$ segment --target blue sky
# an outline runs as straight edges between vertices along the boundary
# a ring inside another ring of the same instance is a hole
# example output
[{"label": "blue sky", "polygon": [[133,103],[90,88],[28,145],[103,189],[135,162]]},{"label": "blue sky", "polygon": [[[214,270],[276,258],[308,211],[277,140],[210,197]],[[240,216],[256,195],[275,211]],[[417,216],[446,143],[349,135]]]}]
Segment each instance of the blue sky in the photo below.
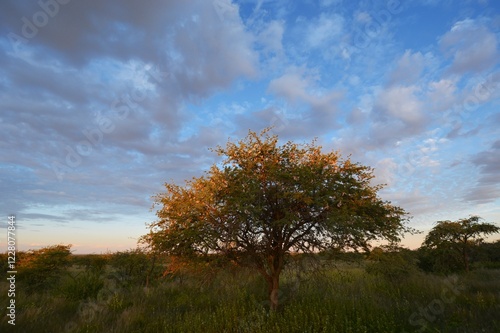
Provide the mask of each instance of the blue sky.
[{"label": "blue sky", "polygon": [[[219,159],[208,149],[245,136],[249,129],[257,131],[270,126],[281,139],[304,143],[316,138],[325,150],[339,150],[342,155],[375,168],[376,182],[388,184],[380,196],[406,209],[413,217],[410,225],[426,233],[439,220],[464,218],[474,214],[500,225],[500,4],[494,0],[444,1],[357,1],[335,0],[301,1],[234,1],[225,0],[171,1],[89,1],[45,0],[36,1],[2,1],[0,7],[0,207],[6,222],[9,214],[17,215],[17,237],[20,250],[61,243],[72,244],[76,253],[115,251],[135,247],[136,239],[147,232],[146,224],[155,220],[151,197],[162,190],[163,182],[177,182],[200,175]],[[426,234],[405,238],[404,244],[415,249]]]}]

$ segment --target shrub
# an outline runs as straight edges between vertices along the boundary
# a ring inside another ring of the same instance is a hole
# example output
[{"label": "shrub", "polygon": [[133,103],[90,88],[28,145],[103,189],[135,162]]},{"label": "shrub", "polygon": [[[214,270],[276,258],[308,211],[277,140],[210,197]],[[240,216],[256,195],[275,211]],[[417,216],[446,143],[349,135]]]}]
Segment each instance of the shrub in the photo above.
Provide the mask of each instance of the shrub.
[{"label": "shrub", "polygon": [[86,271],[81,273],[74,277],[70,275],[64,280],[60,287],[60,291],[65,298],[71,300],[84,300],[89,298],[94,299],[98,296],[97,295],[102,288],[104,284],[104,282],[98,273]]},{"label": "shrub", "polygon": [[85,255],[78,255],[73,257],[72,263],[82,267],[84,267],[85,271],[93,272],[98,273],[102,273],[109,261],[109,255],[91,254]]},{"label": "shrub", "polygon": [[448,274],[456,272],[463,270],[463,263],[460,257],[453,251],[447,248],[435,249],[423,248],[418,249],[418,267],[426,272],[431,272],[443,274]]},{"label": "shrub", "polygon": [[417,271],[411,251],[399,248],[394,250],[388,251],[378,246],[377,248],[373,249],[368,257],[369,262],[366,266],[366,270],[369,274],[373,274],[382,276],[393,282],[404,279]]},{"label": "shrub", "polygon": [[155,264],[155,258],[151,256],[143,249],[137,248],[137,249],[114,253],[110,259],[110,265],[114,268],[114,272],[113,276],[122,283],[128,284],[131,283],[137,283],[146,284],[151,275],[155,275],[158,273]]},{"label": "shrub", "polygon": [[70,263],[70,257],[71,253],[70,249],[72,245],[55,245],[36,250],[29,250],[18,260],[18,277],[20,281],[26,282],[28,288],[44,288],[52,286],[54,283],[58,282],[61,277],[62,273],[66,270]]}]

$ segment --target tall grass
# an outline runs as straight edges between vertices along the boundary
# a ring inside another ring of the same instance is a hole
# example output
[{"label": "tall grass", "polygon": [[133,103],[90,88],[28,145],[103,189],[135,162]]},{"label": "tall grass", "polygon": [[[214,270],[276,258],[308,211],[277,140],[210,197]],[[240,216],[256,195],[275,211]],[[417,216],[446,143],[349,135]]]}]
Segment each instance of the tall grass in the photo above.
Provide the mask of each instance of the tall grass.
[{"label": "tall grass", "polygon": [[[500,270],[479,270],[466,275],[451,277],[431,275],[415,272],[399,281],[379,275],[366,273],[362,266],[344,265],[339,268],[329,268],[320,272],[298,274],[294,271],[285,272],[282,280],[281,307],[278,312],[269,313],[265,285],[261,278],[250,271],[221,272],[208,281],[197,278],[187,278],[182,281],[167,279],[157,281],[146,288],[141,284],[122,284],[113,277],[111,268],[107,267],[98,278],[93,274],[80,275],[77,286],[67,279],[57,287],[33,293],[27,293],[19,283],[16,301],[17,307],[16,332],[136,332],[140,333],[157,332],[218,332],[389,332],[500,332]],[[0,332],[13,331],[3,315],[0,325]],[[3,298],[7,293],[6,284],[2,282],[0,291]]]}]

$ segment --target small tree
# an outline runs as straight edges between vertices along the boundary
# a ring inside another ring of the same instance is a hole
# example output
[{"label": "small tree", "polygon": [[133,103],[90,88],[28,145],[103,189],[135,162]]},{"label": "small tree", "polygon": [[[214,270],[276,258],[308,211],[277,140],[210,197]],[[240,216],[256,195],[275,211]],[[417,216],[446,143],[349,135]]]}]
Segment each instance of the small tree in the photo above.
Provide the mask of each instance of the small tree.
[{"label": "small tree", "polygon": [[115,271],[114,276],[121,282],[127,284],[137,282],[143,283],[147,288],[151,276],[154,272],[156,260],[155,254],[146,252],[143,248],[137,248],[121,252],[117,252],[112,255],[109,262]]},{"label": "small tree", "polygon": [[159,220],[151,224],[151,232],[142,239],[156,249],[177,257],[207,261],[224,259],[242,266],[250,267],[260,273],[267,283],[271,309],[277,309],[280,276],[291,252],[313,252],[335,248],[340,249],[368,250],[370,241],[380,239],[398,242],[405,231],[410,231],[404,225],[406,213],[400,208],[380,199],[376,194],[381,187],[372,185],[373,172],[371,168],[341,158],[337,152],[323,153],[316,144],[298,145],[289,141],[280,147],[277,136],[270,136],[265,129],[260,135],[250,131],[246,139],[235,143],[228,142],[226,148],[218,147],[215,152],[227,158],[219,165],[214,165],[204,176],[187,181],[184,187],[173,184],[165,184],[166,192],[156,196],[156,204],[163,206],[157,213]]},{"label": "small tree", "polygon": [[50,286],[59,280],[62,274],[70,264],[70,257],[71,253],[70,249],[72,245],[54,245],[35,250],[29,250],[21,257],[18,263],[19,267],[19,279],[26,281],[29,288],[37,288]]},{"label": "small tree", "polygon": [[411,250],[395,246],[381,246],[373,249],[368,256],[368,262],[366,266],[366,271],[371,274],[382,276],[392,282],[399,282],[416,273],[415,256]]},{"label": "small tree", "polygon": [[426,237],[422,247],[437,250],[443,253],[454,253],[460,260],[466,272],[470,271],[470,253],[472,248],[484,240],[480,237],[498,232],[500,228],[490,223],[480,222],[482,219],[478,216],[470,216],[472,217],[462,219],[455,221],[438,221],[435,226]]}]

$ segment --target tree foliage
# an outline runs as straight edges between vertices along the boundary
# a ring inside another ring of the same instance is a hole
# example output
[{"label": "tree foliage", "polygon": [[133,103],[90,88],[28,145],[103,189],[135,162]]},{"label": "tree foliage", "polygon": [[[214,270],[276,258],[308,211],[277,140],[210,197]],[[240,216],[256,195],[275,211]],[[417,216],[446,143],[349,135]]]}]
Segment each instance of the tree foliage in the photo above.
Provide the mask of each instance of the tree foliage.
[{"label": "tree foliage", "polygon": [[204,176],[191,179],[183,186],[165,183],[166,192],[158,195],[155,202],[162,207],[157,212],[158,220],[151,224],[151,232],[142,238],[157,250],[190,260],[226,260],[242,266],[250,267],[261,273],[268,285],[271,308],[276,309],[278,305],[279,278],[291,252],[313,252],[335,248],[340,249],[368,250],[372,241],[382,239],[396,243],[409,228],[405,227],[406,215],[405,211],[376,196],[382,186],[372,185],[373,172],[371,168],[341,158],[338,152],[324,153],[315,143],[300,145],[290,142],[279,145],[277,136],[270,136],[267,129],[259,134],[250,131],[246,138],[236,143],[228,142],[226,146],[215,149],[218,154],[227,158],[220,164],[212,166]]},{"label": "tree foliage", "polygon": [[417,269],[415,256],[411,250],[396,246],[381,246],[373,249],[368,256],[368,262],[365,268],[368,273],[381,276],[394,283],[399,283],[404,281],[404,280],[412,275],[417,273]]},{"label": "tree foliage", "polygon": [[37,288],[46,287],[57,282],[61,277],[62,274],[70,264],[71,246],[73,245],[54,245],[42,248],[38,250],[29,250],[20,257],[18,262],[19,270],[19,279],[26,282],[29,288]]},{"label": "tree foliage", "polygon": [[460,219],[456,221],[438,221],[435,226],[426,237],[422,247],[428,250],[432,250],[441,257],[446,257],[444,261],[459,262],[462,267],[465,271],[469,271],[470,267],[470,255],[472,249],[483,241],[483,236],[499,232],[500,228],[491,223],[481,222],[482,219],[478,216],[470,216],[472,217]]},{"label": "tree foliage", "polygon": [[472,257],[476,260],[480,262],[482,267],[493,268],[500,268],[500,239],[492,243],[483,243],[479,245],[477,249],[476,248]]},{"label": "tree foliage", "polygon": [[114,277],[122,284],[127,284],[138,283],[138,282],[147,286],[150,280],[153,276],[159,276],[158,267],[156,264],[156,253],[147,253],[142,247],[121,252],[117,252],[111,255],[109,262],[114,271]]}]

